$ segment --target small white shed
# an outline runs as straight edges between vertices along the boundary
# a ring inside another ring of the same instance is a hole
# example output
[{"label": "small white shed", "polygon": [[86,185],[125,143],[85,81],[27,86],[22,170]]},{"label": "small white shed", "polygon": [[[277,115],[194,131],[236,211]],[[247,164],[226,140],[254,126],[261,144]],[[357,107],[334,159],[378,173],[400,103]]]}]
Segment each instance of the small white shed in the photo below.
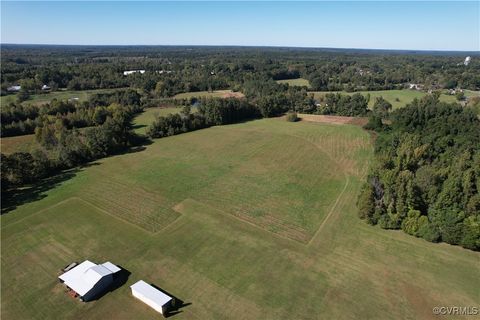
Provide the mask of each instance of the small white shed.
[{"label": "small white shed", "polygon": [[130,286],[132,291],[132,295],[163,315],[167,312],[172,302],[173,298],[171,297],[142,280],[141,280]]}]

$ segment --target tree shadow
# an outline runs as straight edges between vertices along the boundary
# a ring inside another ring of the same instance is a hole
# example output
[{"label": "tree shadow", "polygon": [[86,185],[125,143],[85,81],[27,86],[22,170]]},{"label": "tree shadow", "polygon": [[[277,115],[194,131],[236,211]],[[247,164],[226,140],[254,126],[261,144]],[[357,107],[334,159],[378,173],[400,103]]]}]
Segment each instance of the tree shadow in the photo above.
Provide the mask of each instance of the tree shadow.
[{"label": "tree shadow", "polygon": [[173,301],[164,315],[165,318],[171,317],[182,312],[181,308],[182,309],[192,304],[191,302],[186,303],[186,302],[167,291],[163,289],[160,288],[154,284],[149,284],[153,287],[167,295],[171,297],[172,297]]},{"label": "tree shadow", "polygon": [[[1,215],[7,214],[22,205],[43,199],[47,196],[46,192],[58,186],[62,183],[76,176],[77,173],[85,168],[101,164],[93,161],[78,166],[78,167],[62,171],[51,176],[42,179],[26,186],[14,188],[7,190],[2,190],[1,197]],[[109,155],[106,158],[118,155],[134,153],[140,152],[145,150],[147,145],[154,143],[147,136],[136,134],[131,137],[129,142],[131,146]]]},{"label": "tree shadow", "polygon": [[132,129],[136,130],[139,129],[145,128],[148,126],[144,124],[135,124],[137,125],[132,125]]},{"label": "tree shadow", "polygon": [[47,197],[47,191],[56,187],[62,183],[76,176],[76,175],[83,167],[63,171],[53,176],[42,179],[28,186],[12,189],[2,192],[1,201],[1,215],[6,214],[13,210],[15,210],[18,206],[40,200]]}]

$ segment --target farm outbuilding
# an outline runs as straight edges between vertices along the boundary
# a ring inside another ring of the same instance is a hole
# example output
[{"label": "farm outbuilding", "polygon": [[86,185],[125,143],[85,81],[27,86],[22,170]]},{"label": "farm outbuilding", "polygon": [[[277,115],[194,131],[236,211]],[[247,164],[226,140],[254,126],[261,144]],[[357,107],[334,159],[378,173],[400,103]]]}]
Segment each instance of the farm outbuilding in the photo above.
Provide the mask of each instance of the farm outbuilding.
[{"label": "farm outbuilding", "polygon": [[134,284],[130,287],[132,291],[132,295],[163,315],[167,313],[173,302],[173,298],[166,294],[149,284],[142,280],[140,280]]},{"label": "farm outbuilding", "polygon": [[119,267],[110,262],[106,262],[102,264],[96,264],[90,261],[86,260],[59,276],[59,280],[66,285],[69,289],[73,291],[74,295],[79,297],[83,301],[89,301],[105,292],[112,285],[114,274],[122,270]]}]

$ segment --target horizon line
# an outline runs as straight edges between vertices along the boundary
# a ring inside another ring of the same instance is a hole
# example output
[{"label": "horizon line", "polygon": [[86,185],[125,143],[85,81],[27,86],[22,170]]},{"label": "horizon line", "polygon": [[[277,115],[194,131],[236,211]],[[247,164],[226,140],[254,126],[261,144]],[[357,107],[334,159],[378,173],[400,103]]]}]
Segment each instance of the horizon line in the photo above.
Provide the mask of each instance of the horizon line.
[{"label": "horizon line", "polygon": [[348,50],[393,51],[407,51],[430,52],[448,52],[471,53],[476,53],[480,55],[480,50],[463,50],[441,49],[405,49],[393,48],[389,49],[385,48],[367,48],[345,47],[327,47],[305,46],[274,45],[248,45],[226,44],[152,44],[69,44],[41,43],[0,43],[0,46],[8,45],[17,46],[52,46],[89,47],[87,46],[96,47],[230,47],[253,48],[282,48],[305,49],[343,50]]}]

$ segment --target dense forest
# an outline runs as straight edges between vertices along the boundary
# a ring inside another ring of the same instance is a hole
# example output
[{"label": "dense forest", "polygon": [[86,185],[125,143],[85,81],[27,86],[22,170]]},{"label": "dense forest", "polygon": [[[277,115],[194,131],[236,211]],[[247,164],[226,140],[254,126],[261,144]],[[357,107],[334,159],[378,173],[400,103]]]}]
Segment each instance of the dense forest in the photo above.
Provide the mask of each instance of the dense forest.
[{"label": "dense forest", "polygon": [[363,188],[358,200],[360,217],[368,222],[389,229],[401,229],[407,233],[434,242],[441,241],[480,251],[480,120],[473,111],[456,104],[439,103],[438,96],[430,95],[407,106],[391,114],[391,125],[383,125],[377,121],[377,125],[368,123],[379,132],[375,144],[375,164],[369,177]]}]

